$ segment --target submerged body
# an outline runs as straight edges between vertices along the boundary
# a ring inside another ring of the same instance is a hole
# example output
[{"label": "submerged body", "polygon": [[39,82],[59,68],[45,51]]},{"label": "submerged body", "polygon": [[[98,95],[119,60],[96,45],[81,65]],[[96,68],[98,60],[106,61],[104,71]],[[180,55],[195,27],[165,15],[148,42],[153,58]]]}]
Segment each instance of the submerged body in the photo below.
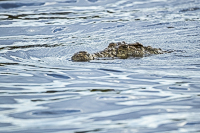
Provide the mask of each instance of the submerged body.
[{"label": "submerged body", "polygon": [[85,51],[80,51],[74,54],[71,58],[74,61],[88,61],[103,58],[115,58],[126,59],[129,57],[142,57],[153,54],[162,54],[166,52],[164,51],[163,51],[159,48],[153,48],[150,46],[144,46],[140,43],[136,42],[137,43],[132,43],[128,44],[124,42],[120,42],[116,43],[110,43],[107,48],[106,48],[102,51],[91,54]]}]

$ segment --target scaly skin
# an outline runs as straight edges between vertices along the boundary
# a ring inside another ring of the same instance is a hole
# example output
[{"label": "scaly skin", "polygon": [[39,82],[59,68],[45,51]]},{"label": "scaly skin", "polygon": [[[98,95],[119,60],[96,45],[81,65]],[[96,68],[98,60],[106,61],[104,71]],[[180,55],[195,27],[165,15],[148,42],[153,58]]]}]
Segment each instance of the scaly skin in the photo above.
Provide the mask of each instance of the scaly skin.
[{"label": "scaly skin", "polygon": [[126,59],[129,57],[142,57],[153,54],[162,54],[167,52],[165,51],[163,51],[159,48],[153,48],[150,46],[144,46],[140,43],[137,42],[135,43],[128,44],[124,42],[119,42],[117,43],[110,43],[107,48],[106,48],[102,51],[96,53],[90,54],[88,52],[84,51],[80,51],[76,53],[71,57],[72,61],[79,61],[81,62],[93,60],[103,58],[115,58]]}]

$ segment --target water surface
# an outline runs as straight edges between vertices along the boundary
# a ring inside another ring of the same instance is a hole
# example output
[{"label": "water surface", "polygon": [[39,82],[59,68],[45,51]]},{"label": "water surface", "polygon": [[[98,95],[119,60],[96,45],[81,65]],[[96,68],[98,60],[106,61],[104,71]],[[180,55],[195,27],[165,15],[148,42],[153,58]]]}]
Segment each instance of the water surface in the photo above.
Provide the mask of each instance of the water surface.
[{"label": "water surface", "polygon": [[[43,132],[51,132],[62,133],[66,132],[77,133],[95,132],[102,133],[138,133],[147,133],[154,132],[159,133],[196,132],[200,132],[200,47],[200,0],[194,0],[109,0],[52,0],[31,1],[25,0],[17,1],[13,0],[9,1],[0,1],[0,132],[30,133]],[[146,46],[158,47],[164,50],[175,50],[172,53],[157,55],[136,59],[96,60],[89,62],[72,62],[71,57],[74,53],[81,50],[85,50],[91,53],[103,50],[111,42],[119,42],[117,41],[135,42],[137,41]]]}]

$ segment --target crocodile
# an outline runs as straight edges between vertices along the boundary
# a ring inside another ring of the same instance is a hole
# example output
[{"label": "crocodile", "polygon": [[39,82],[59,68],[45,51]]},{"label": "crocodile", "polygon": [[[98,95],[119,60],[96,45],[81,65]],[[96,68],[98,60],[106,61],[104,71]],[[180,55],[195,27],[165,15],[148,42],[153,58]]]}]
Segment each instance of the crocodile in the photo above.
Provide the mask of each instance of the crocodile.
[{"label": "crocodile", "polygon": [[129,43],[129,44],[123,41],[124,42],[119,42],[115,43],[113,42],[109,44],[107,48],[106,48],[102,51],[91,54],[85,51],[80,51],[74,54],[71,58],[72,61],[83,62],[84,62],[97,59],[113,59],[117,58],[122,59],[126,59],[130,57],[143,57],[154,54],[162,54],[167,52],[165,51],[164,51],[159,48],[153,48],[150,46],[143,46],[141,43],[137,42],[133,43]]}]

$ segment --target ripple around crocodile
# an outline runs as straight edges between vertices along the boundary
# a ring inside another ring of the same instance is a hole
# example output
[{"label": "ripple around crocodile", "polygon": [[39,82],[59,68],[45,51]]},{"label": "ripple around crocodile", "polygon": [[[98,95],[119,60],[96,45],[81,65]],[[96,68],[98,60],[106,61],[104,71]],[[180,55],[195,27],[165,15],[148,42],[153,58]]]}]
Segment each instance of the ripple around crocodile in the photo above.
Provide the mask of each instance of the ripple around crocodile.
[{"label": "ripple around crocodile", "polygon": [[140,43],[138,42],[129,44],[123,41],[124,42],[120,42],[114,43],[113,42],[109,44],[107,48],[106,48],[102,51],[91,54],[85,51],[80,51],[76,53],[71,57],[72,61],[78,61],[82,62],[87,61],[98,59],[113,59],[117,58],[122,59],[126,59],[129,57],[143,57],[154,54],[159,54],[168,53],[168,51],[164,51],[159,48],[153,48],[150,46],[144,46]]}]

